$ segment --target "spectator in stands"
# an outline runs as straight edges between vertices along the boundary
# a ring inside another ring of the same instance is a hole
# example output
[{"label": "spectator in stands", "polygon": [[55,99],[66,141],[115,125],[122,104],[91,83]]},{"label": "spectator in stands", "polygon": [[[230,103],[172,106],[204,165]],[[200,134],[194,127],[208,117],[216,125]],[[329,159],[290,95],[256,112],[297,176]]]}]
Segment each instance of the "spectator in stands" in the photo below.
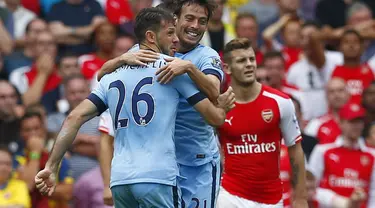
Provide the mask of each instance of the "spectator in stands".
[{"label": "spectator in stands", "polygon": [[[302,53],[301,42],[300,44],[301,36],[301,23],[297,20],[293,20],[291,14],[287,14],[283,16],[275,23],[266,28],[263,32],[262,35],[265,42],[265,47],[268,51],[277,50],[282,52],[285,62],[285,68],[287,73],[290,66],[301,58]],[[284,44],[280,43],[274,38],[277,33],[281,32],[281,37]]]},{"label": "spectator in stands", "polygon": [[366,126],[370,125],[371,123],[375,122],[375,81],[373,81],[364,91],[362,97],[362,104],[366,111],[365,122]]},{"label": "spectator in stands", "polygon": [[256,54],[256,60],[258,64],[262,63],[263,59],[263,54],[258,46],[258,36],[257,38],[258,30],[258,24],[256,19],[255,16],[249,13],[241,13],[236,17],[235,24],[235,30],[237,38],[247,38],[251,41],[252,45],[252,47],[254,50]]},{"label": "spectator in stands", "polygon": [[[109,22],[117,26],[124,24],[133,20],[134,16],[132,9],[132,6],[130,1],[116,0],[108,0],[106,1],[105,12]],[[130,35],[132,34],[127,34]]]},{"label": "spectator in stands", "polygon": [[240,8],[238,10],[239,13],[249,13],[253,14],[256,19],[257,19],[259,24],[264,24],[277,17],[278,12],[278,8],[276,4],[276,0],[267,1],[261,0],[254,0],[245,2],[249,2]]},{"label": "spectator in stands", "polygon": [[373,184],[375,181],[375,157],[366,145],[361,135],[364,128],[364,122],[365,110],[355,103],[348,103],[342,107],[339,113],[340,117],[340,126],[342,131],[341,135],[334,144],[318,145],[315,147],[309,161],[309,171],[311,171],[315,177],[317,182],[321,187],[332,191],[344,197],[349,198],[355,191],[355,189],[359,188],[364,190],[367,197],[362,206],[369,207],[375,207],[374,188]]},{"label": "spectator in stands", "polygon": [[361,64],[361,57],[363,50],[363,40],[361,36],[357,31],[353,30],[348,30],[343,33],[341,38],[340,45],[340,50],[344,56],[344,64],[342,65],[336,66],[332,73],[332,77],[337,77],[342,79],[346,81],[346,86],[351,96],[350,101],[359,105],[361,104],[363,90],[368,87],[375,78],[372,68],[375,69],[375,65],[371,67],[368,63]]},{"label": "spectator in stands", "polygon": [[5,146],[0,146],[0,207],[9,208],[31,208],[31,203],[28,188],[25,182],[11,177],[12,171],[12,154]]},{"label": "spectator in stands", "polygon": [[91,36],[96,28],[105,21],[104,13],[100,5],[97,1],[73,0],[64,0],[53,5],[51,10],[47,16],[47,19],[50,25],[50,29],[59,44],[60,44],[59,53],[73,52],[80,55],[89,53],[93,51],[93,47],[90,41]]},{"label": "spectator in stands", "polygon": [[103,195],[104,185],[102,178],[100,167],[98,166],[87,172],[81,176],[74,186],[74,203],[75,207],[80,208],[110,208],[111,206],[104,205]]},{"label": "spectator in stands", "polygon": [[30,67],[26,67],[14,70],[10,77],[10,80],[18,89],[22,95],[23,105],[28,106],[37,103],[42,103],[48,113],[56,112],[57,110],[56,104],[60,97],[59,87],[61,80],[60,76],[58,76],[58,70],[55,62],[57,50],[56,42],[51,33],[45,31],[40,33],[36,40],[36,46],[35,50],[36,60],[34,64]]},{"label": "spectator in stands", "polygon": [[51,203],[56,205],[58,207],[66,207],[72,196],[73,186],[73,180],[71,176],[70,166],[68,160],[63,159],[57,180],[59,181],[55,191],[51,197],[41,195],[35,187],[34,179],[37,172],[44,168],[48,158],[48,152],[46,148],[47,136],[47,132],[40,114],[35,112],[26,112],[21,121],[21,136],[25,144],[25,148],[21,155],[16,156],[18,164],[17,167],[19,178],[26,182],[32,197],[32,208],[52,208]]},{"label": "spectator in stands", "polygon": [[369,147],[375,149],[375,122],[373,122],[367,126],[364,131],[364,136],[367,147]]},{"label": "spectator in stands", "polygon": [[331,143],[335,142],[337,137],[341,134],[341,130],[339,124],[339,112],[342,107],[349,101],[350,95],[346,88],[346,84],[345,81],[339,78],[333,78],[327,83],[326,90],[326,98],[328,103],[329,109],[328,113],[321,117],[313,119],[309,122],[305,129],[305,133],[310,136],[317,138],[321,144]]},{"label": "spectator in stands", "polygon": [[19,131],[20,133],[20,122],[19,118],[17,114],[16,108],[19,97],[14,86],[11,85],[8,81],[4,80],[0,80],[0,144],[8,146],[10,150],[14,153],[18,151],[18,147],[17,143],[20,138]]},{"label": "spectator in stands", "polygon": [[11,74],[14,70],[23,67],[30,67],[34,61],[35,60],[36,52],[35,53],[36,47],[36,41],[41,32],[43,32],[47,30],[47,24],[44,20],[38,18],[31,20],[27,25],[25,29],[25,31],[26,31],[22,45],[24,46],[22,50],[16,51],[15,51],[11,54],[10,55],[5,57],[5,60],[4,65],[7,75]]},{"label": "spectator in stands", "polygon": [[208,28],[202,39],[200,43],[204,45],[209,46],[219,53],[222,57],[223,48],[224,50],[224,45],[234,38],[234,30],[232,26],[232,25],[224,23],[222,19],[224,6],[226,2],[226,0],[214,0],[214,2],[217,6],[212,16],[209,20],[208,24]]},{"label": "spectator in stands", "polygon": [[[288,83],[297,87],[303,92],[306,104],[304,111],[304,116],[307,121],[321,116],[327,113],[327,105],[325,97],[325,92],[324,88],[327,82],[330,78],[331,73],[334,67],[343,63],[343,58],[342,54],[338,52],[326,51],[324,49],[324,42],[320,39],[324,37],[324,33],[319,31],[319,26],[313,22],[306,22],[302,28],[302,40],[301,40],[304,58],[301,59],[292,65],[289,69],[286,78]],[[315,101],[319,100],[319,102]]]},{"label": "spectator in stands", "polygon": [[270,77],[269,79],[268,74],[266,68],[265,69],[264,65],[258,65],[256,71],[256,78],[258,82],[264,85],[269,85]]},{"label": "spectator in stands", "polygon": [[[71,151],[72,155],[70,158],[71,165],[73,173],[73,177],[76,181],[80,176],[98,165],[97,157],[99,144],[99,139],[100,133],[98,130],[99,121],[99,117],[96,117],[85,123],[81,128],[76,138]],[[56,113],[48,116],[47,123],[48,131],[57,134],[61,128],[63,123],[69,112],[81,103],[90,93],[90,86],[87,80],[81,75],[76,75],[69,78],[65,80],[64,87],[64,91],[65,97],[69,104],[69,111],[65,113]]]},{"label": "spectator in stands", "polygon": [[32,20],[36,17],[35,13],[25,8],[21,5],[21,0],[4,0],[6,7],[12,14],[13,19],[14,23],[14,37],[16,41],[24,38],[26,27],[29,23]]},{"label": "spectator in stands", "polygon": [[115,58],[116,57],[119,56],[126,52],[136,43],[134,38],[133,38],[130,36],[118,36],[116,40],[113,54]]},{"label": "spectator in stands", "polygon": [[0,7],[0,52],[6,55],[9,55],[13,50],[13,42],[12,37],[14,33],[13,23],[14,25],[14,23],[12,15],[7,8]]},{"label": "spectator in stands", "polygon": [[81,66],[81,71],[83,75],[87,80],[91,80],[95,74],[102,66],[107,60],[114,58],[113,51],[114,53],[114,48],[116,39],[117,31],[115,26],[107,22],[105,22],[98,26],[94,34],[97,51],[95,53],[81,56],[79,61]]}]

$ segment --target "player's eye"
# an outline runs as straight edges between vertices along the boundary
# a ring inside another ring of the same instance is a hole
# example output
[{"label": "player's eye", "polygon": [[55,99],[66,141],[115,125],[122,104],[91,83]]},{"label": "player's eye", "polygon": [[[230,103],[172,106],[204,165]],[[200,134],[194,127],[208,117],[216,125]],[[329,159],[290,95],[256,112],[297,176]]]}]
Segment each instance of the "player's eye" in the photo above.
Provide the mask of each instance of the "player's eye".
[{"label": "player's eye", "polygon": [[250,57],[250,61],[253,62],[255,61],[255,57]]},{"label": "player's eye", "polygon": [[200,19],[199,23],[202,25],[207,25],[207,20],[205,19]]},{"label": "player's eye", "polygon": [[193,21],[194,18],[191,16],[186,16],[185,19],[190,22]]}]

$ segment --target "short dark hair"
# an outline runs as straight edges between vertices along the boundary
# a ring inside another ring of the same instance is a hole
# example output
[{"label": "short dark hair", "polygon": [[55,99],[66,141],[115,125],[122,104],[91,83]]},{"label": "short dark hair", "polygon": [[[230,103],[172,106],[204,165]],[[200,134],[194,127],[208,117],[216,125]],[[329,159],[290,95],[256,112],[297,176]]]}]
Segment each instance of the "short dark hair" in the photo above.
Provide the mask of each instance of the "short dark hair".
[{"label": "short dark hair", "polygon": [[33,110],[29,110],[27,109],[25,113],[21,119],[20,123],[22,124],[25,120],[35,117],[37,117],[43,124],[43,119],[41,114],[40,113]]},{"label": "short dark hair", "polygon": [[245,38],[236,38],[232,40],[225,45],[223,53],[224,62],[226,63],[230,63],[231,61],[231,52],[235,50],[242,49],[246,49],[251,48],[251,42],[249,39]]},{"label": "short dark hair", "polygon": [[348,35],[353,34],[358,37],[358,40],[359,38],[361,45],[364,41],[364,40],[360,33],[353,29],[348,29],[344,31],[342,35],[340,40],[342,41],[345,36]]},{"label": "short dark hair", "polygon": [[68,76],[65,80],[64,78],[63,84],[65,87],[72,81],[76,79],[81,80],[87,82],[87,79],[81,74],[74,74],[70,76]]},{"label": "short dark hair", "polygon": [[175,13],[175,12],[177,8],[177,0],[162,0],[160,4],[155,7],[160,8],[161,8],[169,11],[173,13]]},{"label": "short dark hair", "polygon": [[25,31],[26,35],[31,29],[31,26],[34,22],[39,21],[43,21],[44,23],[44,20],[40,18],[35,18],[30,21],[29,22],[26,26]]},{"label": "short dark hair", "polygon": [[216,9],[216,4],[212,1],[214,0],[176,0],[176,5],[174,14],[175,13],[179,18],[183,7],[183,6],[193,4],[197,4],[203,7],[207,10],[208,15],[208,20],[210,19],[212,15],[214,10]]},{"label": "short dark hair", "polygon": [[257,22],[257,20],[256,16],[251,13],[245,12],[241,12],[243,13],[240,13],[236,16],[235,21],[235,28],[239,27],[238,26],[238,22],[242,19],[246,19],[245,18],[251,19],[256,22]]},{"label": "short dark hair", "polygon": [[145,40],[145,34],[147,30],[150,30],[156,33],[159,32],[161,25],[163,21],[172,22],[174,22],[173,14],[164,9],[160,8],[150,7],[152,8],[146,8],[141,10],[136,17],[136,19],[134,29],[135,35],[139,43]]},{"label": "short dark hair", "polygon": [[267,60],[275,58],[280,58],[284,63],[285,61],[285,60],[281,52],[277,51],[268,51],[270,52],[266,52],[263,57],[263,65]]}]

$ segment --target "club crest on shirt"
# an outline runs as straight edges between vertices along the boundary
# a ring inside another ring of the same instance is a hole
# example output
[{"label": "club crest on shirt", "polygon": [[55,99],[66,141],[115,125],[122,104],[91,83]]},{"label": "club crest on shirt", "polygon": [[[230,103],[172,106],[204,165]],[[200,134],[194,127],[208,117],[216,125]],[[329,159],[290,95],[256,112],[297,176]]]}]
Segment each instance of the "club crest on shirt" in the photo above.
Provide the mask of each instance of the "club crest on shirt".
[{"label": "club crest on shirt", "polygon": [[264,109],[266,110],[262,110],[261,114],[264,121],[268,123],[270,123],[272,121],[273,117],[273,111],[270,109]]},{"label": "club crest on shirt", "polygon": [[211,57],[211,64],[214,68],[219,69],[221,70],[222,68],[221,64],[221,60],[217,57]]},{"label": "club crest on shirt", "polygon": [[11,198],[11,193],[10,192],[7,192],[2,196],[7,200]]},{"label": "club crest on shirt", "polygon": [[366,156],[361,156],[360,161],[361,165],[363,166],[367,166],[369,163],[369,158]]}]

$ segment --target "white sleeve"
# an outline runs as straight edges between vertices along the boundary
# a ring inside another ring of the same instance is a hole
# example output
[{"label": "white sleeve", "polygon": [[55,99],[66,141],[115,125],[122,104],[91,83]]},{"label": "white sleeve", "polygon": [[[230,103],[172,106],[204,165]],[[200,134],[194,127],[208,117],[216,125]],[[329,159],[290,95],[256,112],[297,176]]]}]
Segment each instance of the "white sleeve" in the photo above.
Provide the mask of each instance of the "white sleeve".
[{"label": "white sleeve", "polygon": [[309,161],[307,168],[314,176],[316,180],[317,184],[319,184],[323,174],[324,170],[325,163],[324,158],[324,146],[319,144],[315,146],[310,156]]},{"label": "white sleeve", "polygon": [[312,137],[317,137],[318,131],[321,125],[321,122],[319,118],[315,118],[317,119],[314,119],[309,122],[308,123],[305,128],[304,131],[305,134]]},{"label": "white sleeve", "polygon": [[327,51],[325,53],[325,58],[326,60],[324,66],[320,70],[324,79],[324,83],[328,82],[331,78],[332,73],[336,66],[344,64],[343,63],[343,55],[341,52]]},{"label": "white sleeve", "polygon": [[99,131],[106,133],[113,137],[114,137],[114,129],[111,114],[110,116],[109,110],[107,110],[101,114],[100,118],[99,127]]},{"label": "white sleeve", "polygon": [[28,90],[29,86],[28,80],[25,74],[26,73],[31,70],[31,67],[27,66],[26,67],[22,67],[14,70],[10,75],[9,79],[10,83],[11,83],[16,87],[19,92],[19,93],[23,94]]},{"label": "white sleeve", "polygon": [[300,61],[299,61],[295,63],[290,66],[288,71],[286,75],[286,79],[287,83],[297,86],[297,84],[298,74],[299,70],[304,70],[300,68],[301,64],[300,65]]},{"label": "white sleeve", "polygon": [[319,205],[319,207],[336,208],[340,208],[347,207],[349,202],[349,199],[345,197],[343,197],[337,194],[331,190],[328,189],[318,188],[317,187],[315,199],[318,201]]},{"label": "white sleeve", "polygon": [[279,103],[280,112],[281,116],[280,126],[285,143],[286,146],[292,146],[294,145],[302,139],[301,134],[300,128],[298,124],[297,118],[296,118],[294,105],[291,99],[286,99]]}]

